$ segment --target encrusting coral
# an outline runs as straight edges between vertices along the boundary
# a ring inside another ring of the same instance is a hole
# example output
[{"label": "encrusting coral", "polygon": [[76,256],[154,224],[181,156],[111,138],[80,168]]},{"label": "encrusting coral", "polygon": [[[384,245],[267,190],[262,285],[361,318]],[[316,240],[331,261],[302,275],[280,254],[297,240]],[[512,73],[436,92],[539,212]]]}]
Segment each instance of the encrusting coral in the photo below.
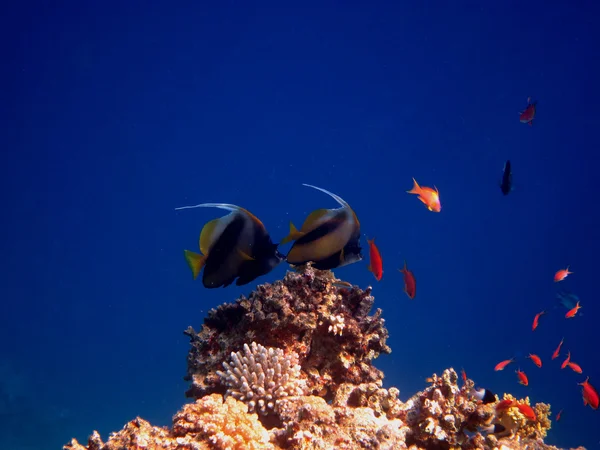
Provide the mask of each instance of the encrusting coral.
[{"label": "encrusting coral", "polygon": [[[400,402],[398,388],[382,388],[383,373],[371,364],[379,354],[392,352],[386,344],[388,334],[379,309],[369,316],[374,301],[370,288],[362,290],[339,281],[328,271],[320,271],[306,266],[274,283],[261,285],[249,296],[210,311],[200,331],[185,330],[191,341],[186,379],[192,383],[187,395],[195,399],[174,416],[172,428],[154,427],[138,417],[120,431],[112,434],[105,444],[95,431],[84,446],[73,439],[64,450],[170,449],[191,450],[216,449],[382,449],[554,449],[542,442],[550,426],[548,405],[540,404],[533,406],[536,417],[525,417],[516,406],[496,411],[497,401],[485,405],[473,398],[473,381],[467,380],[459,387],[456,371],[449,369],[431,378],[431,385],[405,402]],[[503,424],[503,433],[492,434],[493,424]],[[515,400],[515,404],[529,405],[529,399]]]}]

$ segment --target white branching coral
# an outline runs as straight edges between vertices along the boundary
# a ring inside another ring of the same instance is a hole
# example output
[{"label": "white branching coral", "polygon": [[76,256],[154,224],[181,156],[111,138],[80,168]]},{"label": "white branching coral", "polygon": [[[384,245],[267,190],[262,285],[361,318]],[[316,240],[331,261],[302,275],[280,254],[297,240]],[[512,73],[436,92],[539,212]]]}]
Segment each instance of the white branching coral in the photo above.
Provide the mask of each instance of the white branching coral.
[{"label": "white branching coral", "polygon": [[335,335],[339,334],[341,337],[344,327],[345,327],[344,318],[342,315],[335,315],[330,317],[331,324],[327,330]]},{"label": "white branching coral", "polygon": [[230,363],[223,362],[224,371],[217,371],[218,375],[228,387],[227,394],[247,404],[249,412],[257,411],[262,414],[267,414],[276,408],[277,400],[286,397],[306,394],[306,381],[300,378],[300,367],[298,363],[298,355],[293,352],[287,355],[279,348],[267,348],[253,341],[250,346],[244,343],[244,352],[232,352]]}]

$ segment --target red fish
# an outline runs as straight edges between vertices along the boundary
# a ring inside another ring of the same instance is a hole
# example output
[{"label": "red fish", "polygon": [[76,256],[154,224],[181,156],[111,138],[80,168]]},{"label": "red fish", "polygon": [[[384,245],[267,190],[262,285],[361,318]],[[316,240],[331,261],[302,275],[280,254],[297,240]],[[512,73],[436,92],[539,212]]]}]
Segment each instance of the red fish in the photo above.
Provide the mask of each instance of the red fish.
[{"label": "red fish", "polygon": [[425,204],[430,211],[437,212],[441,212],[441,205],[439,195],[439,191],[434,186],[434,189],[427,187],[420,187],[415,179],[413,178],[414,183],[413,188],[406,193],[413,194],[417,194],[419,200]]},{"label": "red fish", "polygon": [[517,374],[519,379],[519,383],[525,386],[528,386],[528,378],[526,374],[522,371],[520,369],[516,371]]},{"label": "red fish", "polygon": [[529,124],[531,127],[536,113],[536,103],[538,102],[531,102],[531,97],[529,97],[528,100],[528,104],[525,110],[521,111],[520,114],[519,119],[521,123]]},{"label": "red fish", "polygon": [[466,384],[467,380],[467,375],[464,369],[465,368],[461,369],[461,374],[463,382],[464,383]]},{"label": "red fish", "polygon": [[561,409],[557,414],[555,420],[558,421],[560,420],[561,416],[563,410]]},{"label": "red fish", "polygon": [[502,411],[508,409],[514,405],[515,400],[511,399],[505,399],[501,401],[496,405],[496,411]]},{"label": "red fish", "polygon": [[514,358],[512,358],[508,360],[505,360],[497,364],[494,369],[495,371],[499,371],[503,370],[506,366],[514,361]]},{"label": "red fish", "polygon": [[520,403],[516,405],[519,410],[528,420],[532,421],[536,421],[537,419],[535,412],[532,407],[526,404],[520,404]]},{"label": "red fish", "polygon": [[575,307],[570,310],[566,313],[565,318],[574,318],[578,311],[581,307],[579,304],[579,301],[578,301]]},{"label": "red fish", "polygon": [[372,272],[378,282],[381,280],[383,273],[382,260],[381,255],[373,239],[369,240],[367,239],[369,246],[370,263],[368,269]]},{"label": "red fish", "polygon": [[564,337],[563,337],[560,342],[558,346],[554,352],[552,356],[552,360],[556,359],[559,356],[561,347],[564,341]]},{"label": "red fish", "polygon": [[566,368],[570,361],[570,352],[569,350],[567,357],[563,363],[561,365],[561,369],[562,369]]},{"label": "red fish", "polygon": [[554,276],[554,281],[557,282],[563,281],[563,280],[569,275],[574,273],[569,271],[569,267],[568,265],[566,269],[562,269],[556,272]]},{"label": "red fish", "polygon": [[542,362],[540,357],[534,354],[531,354],[528,356],[538,368],[541,368],[542,366]]},{"label": "red fish", "polygon": [[582,368],[577,364],[573,362],[569,361],[568,365],[571,369],[577,373],[581,374],[582,372]]},{"label": "red fish", "polygon": [[533,331],[538,327],[539,323],[539,319],[542,315],[546,313],[546,311],[542,311],[535,315],[532,326],[532,331]]},{"label": "red fish", "polygon": [[594,387],[589,383],[589,375],[584,382],[577,384],[582,386],[582,393],[584,404],[584,406],[589,404],[592,409],[598,409],[599,403],[599,397],[598,393]]},{"label": "red fish", "polygon": [[416,280],[413,273],[407,269],[407,265],[405,260],[403,269],[397,269],[404,274],[404,280],[405,284],[404,291],[409,297],[410,299],[414,299],[416,292]]}]

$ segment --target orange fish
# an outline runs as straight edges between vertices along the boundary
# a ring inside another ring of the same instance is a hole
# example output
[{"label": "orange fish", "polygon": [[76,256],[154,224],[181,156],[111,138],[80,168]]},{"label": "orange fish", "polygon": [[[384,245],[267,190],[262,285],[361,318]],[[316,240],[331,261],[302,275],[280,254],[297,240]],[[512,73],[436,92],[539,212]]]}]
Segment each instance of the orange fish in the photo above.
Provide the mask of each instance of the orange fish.
[{"label": "orange fish", "polygon": [[554,276],[554,281],[557,282],[563,281],[563,280],[569,275],[574,273],[569,271],[569,267],[568,265],[566,269],[562,269],[556,272]]},{"label": "orange fish", "polygon": [[427,187],[420,187],[415,179],[413,178],[414,183],[413,188],[406,193],[413,194],[417,194],[419,200],[425,204],[430,211],[437,212],[441,212],[441,205],[439,196],[439,192],[434,185],[434,189]]},{"label": "orange fish", "polygon": [[527,376],[524,372],[519,369],[516,372],[518,376],[519,380],[519,383],[525,386],[528,386],[528,378]]},{"label": "orange fish", "polygon": [[562,369],[566,368],[570,361],[570,352],[569,350],[567,357],[563,363],[561,365],[561,369]]},{"label": "orange fish", "polygon": [[538,368],[541,368],[542,366],[542,362],[540,357],[534,354],[529,354],[529,356],[528,356]]},{"label": "orange fish", "polygon": [[512,358],[508,360],[505,360],[497,364],[494,369],[495,371],[499,371],[503,370],[506,366],[514,361],[514,358]]},{"label": "orange fish", "polygon": [[375,244],[374,239],[369,240],[367,239],[369,246],[370,263],[368,269],[372,272],[378,282],[381,280],[383,274],[382,261],[381,255],[376,245]]},{"label": "orange fish", "polygon": [[584,406],[589,404],[591,408],[595,410],[598,409],[599,403],[599,398],[598,393],[594,387],[589,383],[589,375],[584,382],[577,384],[582,386],[582,393],[584,404]]},{"label": "orange fish", "polygon": [[531,127],[536,113],[536,103],[538,102],[531,102],[531,97],[529,97],[528,100],[528,104],[525,110],[521,111],[520,114],[519,119],[521,123],[525,123],[530,125]]},{"label": "orange fish", "polygon": [[560,420],[561,416],[563,410],[561,409],[557,414],[555,420],[558,421]]},{"label": "orange fish", "polygon": [[513,406],[515,401],[512,399],[505,399],[501,401],[496,405],[496,411],[502,411],[507,409]]},{"label": "orange fish", "polygon": [[581,307],[579,304],[579,301],[578,301],[575,307],[574,307],[565,314],[565,318],[574,318],[578,311]]},{"label": "orange fish", "polygon": [[561,347],[564,341],[564,337],[563,337],[560,342],[558,346],[554,352],[552,356],[552,360],[556,359],[559,356]]},{"label": "orange fish", "polygon": [[527,419],[532,421],[536,421],[537,419],[535,412],[532,407],[526,404],[520,404],[520,403],[516,405],[519,410]]},{"label": "orange fish", "polygon": [[571,369],[577,373],[581,374],[582,372],[582,368],[577,364],[573,362],[569,361],[568,365]]},{"label": "orange fish", "polygon": [[405,284],[404,291],[409,297],[410,299],[414,299],[416,292],[416,280],[413,273],[407,269],[407,265],[405,260],[403,269],[398,269],[404,276],[404,280]]},{"label": "orange fish", "polygon": [[461,374],[463,382],[464,383],[468,382],[467,381],[467,375],[464,369],[465,368],[461,369]]},{"label": "orange fish", "polygon": [[538,327],[539,323],[539,319],[542,315],[546,313],[546,311],[542,311],[535,315],[532,326],[532,331],[533,331]]}]

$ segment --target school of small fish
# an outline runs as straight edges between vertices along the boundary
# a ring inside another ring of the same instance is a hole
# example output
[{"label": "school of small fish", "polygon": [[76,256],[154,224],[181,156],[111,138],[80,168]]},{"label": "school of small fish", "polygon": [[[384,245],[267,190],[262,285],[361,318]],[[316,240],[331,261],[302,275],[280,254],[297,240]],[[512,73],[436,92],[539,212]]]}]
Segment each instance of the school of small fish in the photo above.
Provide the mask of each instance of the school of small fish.
[{"label": "school of small fish", "polygon": [[[291,221],[289,234],[277,244],[273,243],[270,236],[262,222],[246,209],[235,205],[222,203],[205,203],[177,208],[176,210],[199,208],[217,208],[229,211],[228,215],[207,222],[201,230],[199,240],[199,253],[185,250],[184,255],[195,280],[203,269],[202,283],[207,288],[226,287],[235,281],[235,285],[244,285],[269,272],[284,260],[291,265],[300,265],[308,263],[321,270],[331,270],[362,260],[360,223],[356,214],[349,204],[339,196],[320,187],[304,184],[304,186],[326,193],[341,206],[334,209],[316,209],[308,215],[299,230]],[[439,190],[435,187],[422,186],[413,178],[413,187],[406,192],[414,195],[432,212],[440,213],[442,209]],[[379,282],[383,276],[383,258],[373,238],[367,240],[369,251],[368,269]],[[565,319],[575,319],[582,314],[578,312],[582,307],[576,295],[565,292],[558,292],[557,297],[562,305],[568,308]],[[584,405],[597,410],[599,405],[598,392],[587,379],[580,383]],[[403,276],[405,294],[412,300],[416,295],[416,279],[404,260],[404,266],[399,271]],[[529,420],[536,420],[535,412],[527,404],[519,404],[512,400],[502,400],[495,406],[498,411],[516,406]],[[508,159],[504,166],[500,186],[502,194],[507,195],[512,191],[512,165]],[[528,98],[526,107],[519,115],[520,122],[532,126],[535,118],[537,103]],[[496,396],[489,390],[482,388],[478,390],[473,388],[471,394],[484,403],[496,402]],[[568,368],[579,375],[584,371],[577,363],[572,362],[570,350],[561,365],[561,369]],[[568,265],[554,273],[554,283],[562,282],[572,273]],[[529,378],[520,367],[516,372],[518,383],[529,387]],[[532,332],[540,326],[541,318],[549,312],[545,310],[537,313],[533,318]],[[499,362],[493,370],[500,371],[517,360],[513,357]],[[543,364],[541,357],[531,352],[527,357],[538,368],[542,368]],[[564,341],[563,337],[552,355],[552,360],[559,357]],[[279,252],[279,246],[293,242],[286,256]],[[501,424],[493,424],[488,432],[500,432]],[[563,410],[556,415],[556,421],[560,420]],[[463,369],[462,376],[466,383],[466,374]]]}]

